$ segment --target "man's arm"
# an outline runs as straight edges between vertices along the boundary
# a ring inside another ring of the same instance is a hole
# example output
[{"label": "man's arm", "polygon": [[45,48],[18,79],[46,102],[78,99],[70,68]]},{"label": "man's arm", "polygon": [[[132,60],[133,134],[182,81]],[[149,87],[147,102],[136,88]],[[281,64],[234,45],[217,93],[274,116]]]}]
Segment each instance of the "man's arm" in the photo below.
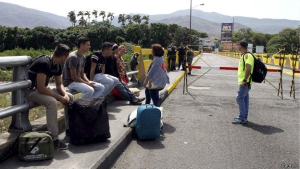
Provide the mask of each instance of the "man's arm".
[{"label": "man's arm", "polygon": [[95,62],[91,62],[91,66],[90,75],[90,81],[93,81],[94,79],[95,71],[97,64]]},{"label": "man's arm", "polygon": [[36,78],[37,84],[37,90],[42,94],[47,95],[53,97],[57,100],[63,103],[64,103],[64,99],[63,96],[60,95],[53,92],[52,90],[45,86],[46,78],[47,77],[46,74],[42,73],[38,73],[37,76],[37,80]]},{"label": "man's arm", "polygon": [[61,75],[59,76],[55,76],[55,80],[56,86],[57,91],[63,96],[64,100],[64,102],[61,102],[64,104],[69,103],[70,99],[66,91],[65,90],[65,89],[62,83],[62,77]]},{"label": "man's arm", "polygon": [[[72,80],[76,82],[88,84],[88,81],[84,80],[82,77],[82,73],[81,74],[81,78],[77,76],[77,72],[75,68],[70,68],[70,72]],[[85,78],[87,79],[86,76]],[[84,71],[80,71],[82,72]]]}]

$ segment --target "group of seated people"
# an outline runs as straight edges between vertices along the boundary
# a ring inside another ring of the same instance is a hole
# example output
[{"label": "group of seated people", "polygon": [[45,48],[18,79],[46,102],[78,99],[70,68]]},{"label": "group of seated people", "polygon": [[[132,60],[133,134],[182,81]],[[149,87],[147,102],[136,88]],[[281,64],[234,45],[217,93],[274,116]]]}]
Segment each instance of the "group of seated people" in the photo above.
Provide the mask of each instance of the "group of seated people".
[{"label": "group of seated people", "polygon": [[[132,92],[131,92],[126,83],[128,79],[126,75],[126,69],[124,61],[122,57],[125,53],[126,49],[124,45],[119,46],[108,42],[104,42],[100,50],[95,52],[86,59],[85,55],[90,49],[90,39],[86,37],[80,37],[77,42],[77,50],[73,51],[65,44],[58,44],[51,56],[41,56],[34,60],[30,65],[28,71],[28,76],[32,83],[28,95],[28,99],[39,104],[44,106],[46,109],[47,129],[51,132],[54,142],[54,148],[62,150],[68,149],[68,146],[63,142],[58,139],[58,129],[57,114],[58,108],[57,101],[60,101],[64,105],[72,104],[73,100],[73,95],[67,92],[64,87],[66,87],[71,91],[82,93],[82,98],[92,99],[93,98],[104,98],[114,89],[118,91],[124,98],[134,105],[139,105],[145,98],[139,98]],[[51,77],[54,77],[56,88],[51,89],[47,86]],[[65,112],[66,134],[68,134],[68,110],[66,105],[65,107]],[[89,69],[85,69],[86,63],[90,63]]]}]

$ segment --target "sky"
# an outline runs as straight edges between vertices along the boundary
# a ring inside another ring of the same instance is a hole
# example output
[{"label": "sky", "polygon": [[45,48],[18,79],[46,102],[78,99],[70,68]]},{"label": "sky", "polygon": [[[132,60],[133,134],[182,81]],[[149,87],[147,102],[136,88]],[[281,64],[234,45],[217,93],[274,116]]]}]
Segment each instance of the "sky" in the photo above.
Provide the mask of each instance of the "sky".
[{"label": "sky", "polygon": [[[121,14],[139,13],[151,15],[156,14],[168,14],[179,10],[190,9],[190,4],[191,0],[115,0],[85,0],[81,1],[57,0],[0,0],[0,2],[5,2],[14,4],[47,12],[66,17],[70,11],[75,10],[76,14],[79,11],[91,11],[95,10],[99,11],[112,12],[115,16]],[[192,5],[193,9],[197,9],[206,12],[214,12],[230,16],[241,16],[257,18],[285,19],[296,20],[300,20],[300,0],[224,0],[192,0]],[[204,5],[198,5],[204,3]]]}]

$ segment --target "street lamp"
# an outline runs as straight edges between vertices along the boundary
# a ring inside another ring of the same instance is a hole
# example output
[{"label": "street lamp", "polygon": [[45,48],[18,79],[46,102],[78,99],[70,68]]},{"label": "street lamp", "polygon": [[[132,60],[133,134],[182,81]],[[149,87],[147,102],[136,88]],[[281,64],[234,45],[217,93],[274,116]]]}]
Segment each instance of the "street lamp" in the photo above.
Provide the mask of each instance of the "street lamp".
[{"label": "street lamp", "polygon": [[[190,0],[190,29],[189,40],[189,44],[192,45],[191,34],[191,32],[192,28],[191,30],[192,20],[192,7],[193,9],[192,4],[192,0]],[[203,6],[205,4],[204,3],[200,4],[193,7],[199,6]]]}]

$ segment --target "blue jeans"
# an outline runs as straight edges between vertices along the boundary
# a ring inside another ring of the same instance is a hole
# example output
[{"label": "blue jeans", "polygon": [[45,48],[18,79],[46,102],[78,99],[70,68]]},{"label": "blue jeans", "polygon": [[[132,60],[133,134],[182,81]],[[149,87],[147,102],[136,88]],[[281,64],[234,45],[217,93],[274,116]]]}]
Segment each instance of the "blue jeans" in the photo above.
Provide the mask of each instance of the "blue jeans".
[{"label": "blue jeans", "polygon": [[119,80],[119,82],[115,87],[115,88],[125,99],[129,101],[132,101],[137,98],[136,97],[134,94],[135,93],[132,93],[124,82],[120,82]]},{"label": "blue jeans", "polygon": [[105,88],[101,95],[99,96],[102,97],[106,97],[117,84],[118,86],[119,80],[119,79],[115,77],[105,74],[101,73],[97,73],[99,74],[95,74],[94,79],[94,81],[99,83],[103,84]]},{"label": "blue jeans", "polygon": [[145,104],[150,104],[151,98],[152,100],[154,105],[158,107],[160,107],[160,106],[159,90],[157,89],[150,89],[146,88],[145,91],[145,96],[146,96],[145,100]]},{"label": "blue jeans", "polygon": [[252,87],[248,85],[246,86],[242,86],[241,83],[238,87],[237,95],[236,100],[238,104],[239,108],[239,119],[242,120],[247,120],[248,116],[249,104],[249,92],[251,88]]},{"label": "blue jeans", "polygon": [[72,83],[68,85],[68,89],[73,90],[78,92],[83,93],[82,98],[90,99],[93,98],[99,98],[102,93],[103,92],[105,88],[102,84],[95,82],[94,86],[95,85],[96,87],[94,88],[84,83],[76,82],[72,82]]}]

